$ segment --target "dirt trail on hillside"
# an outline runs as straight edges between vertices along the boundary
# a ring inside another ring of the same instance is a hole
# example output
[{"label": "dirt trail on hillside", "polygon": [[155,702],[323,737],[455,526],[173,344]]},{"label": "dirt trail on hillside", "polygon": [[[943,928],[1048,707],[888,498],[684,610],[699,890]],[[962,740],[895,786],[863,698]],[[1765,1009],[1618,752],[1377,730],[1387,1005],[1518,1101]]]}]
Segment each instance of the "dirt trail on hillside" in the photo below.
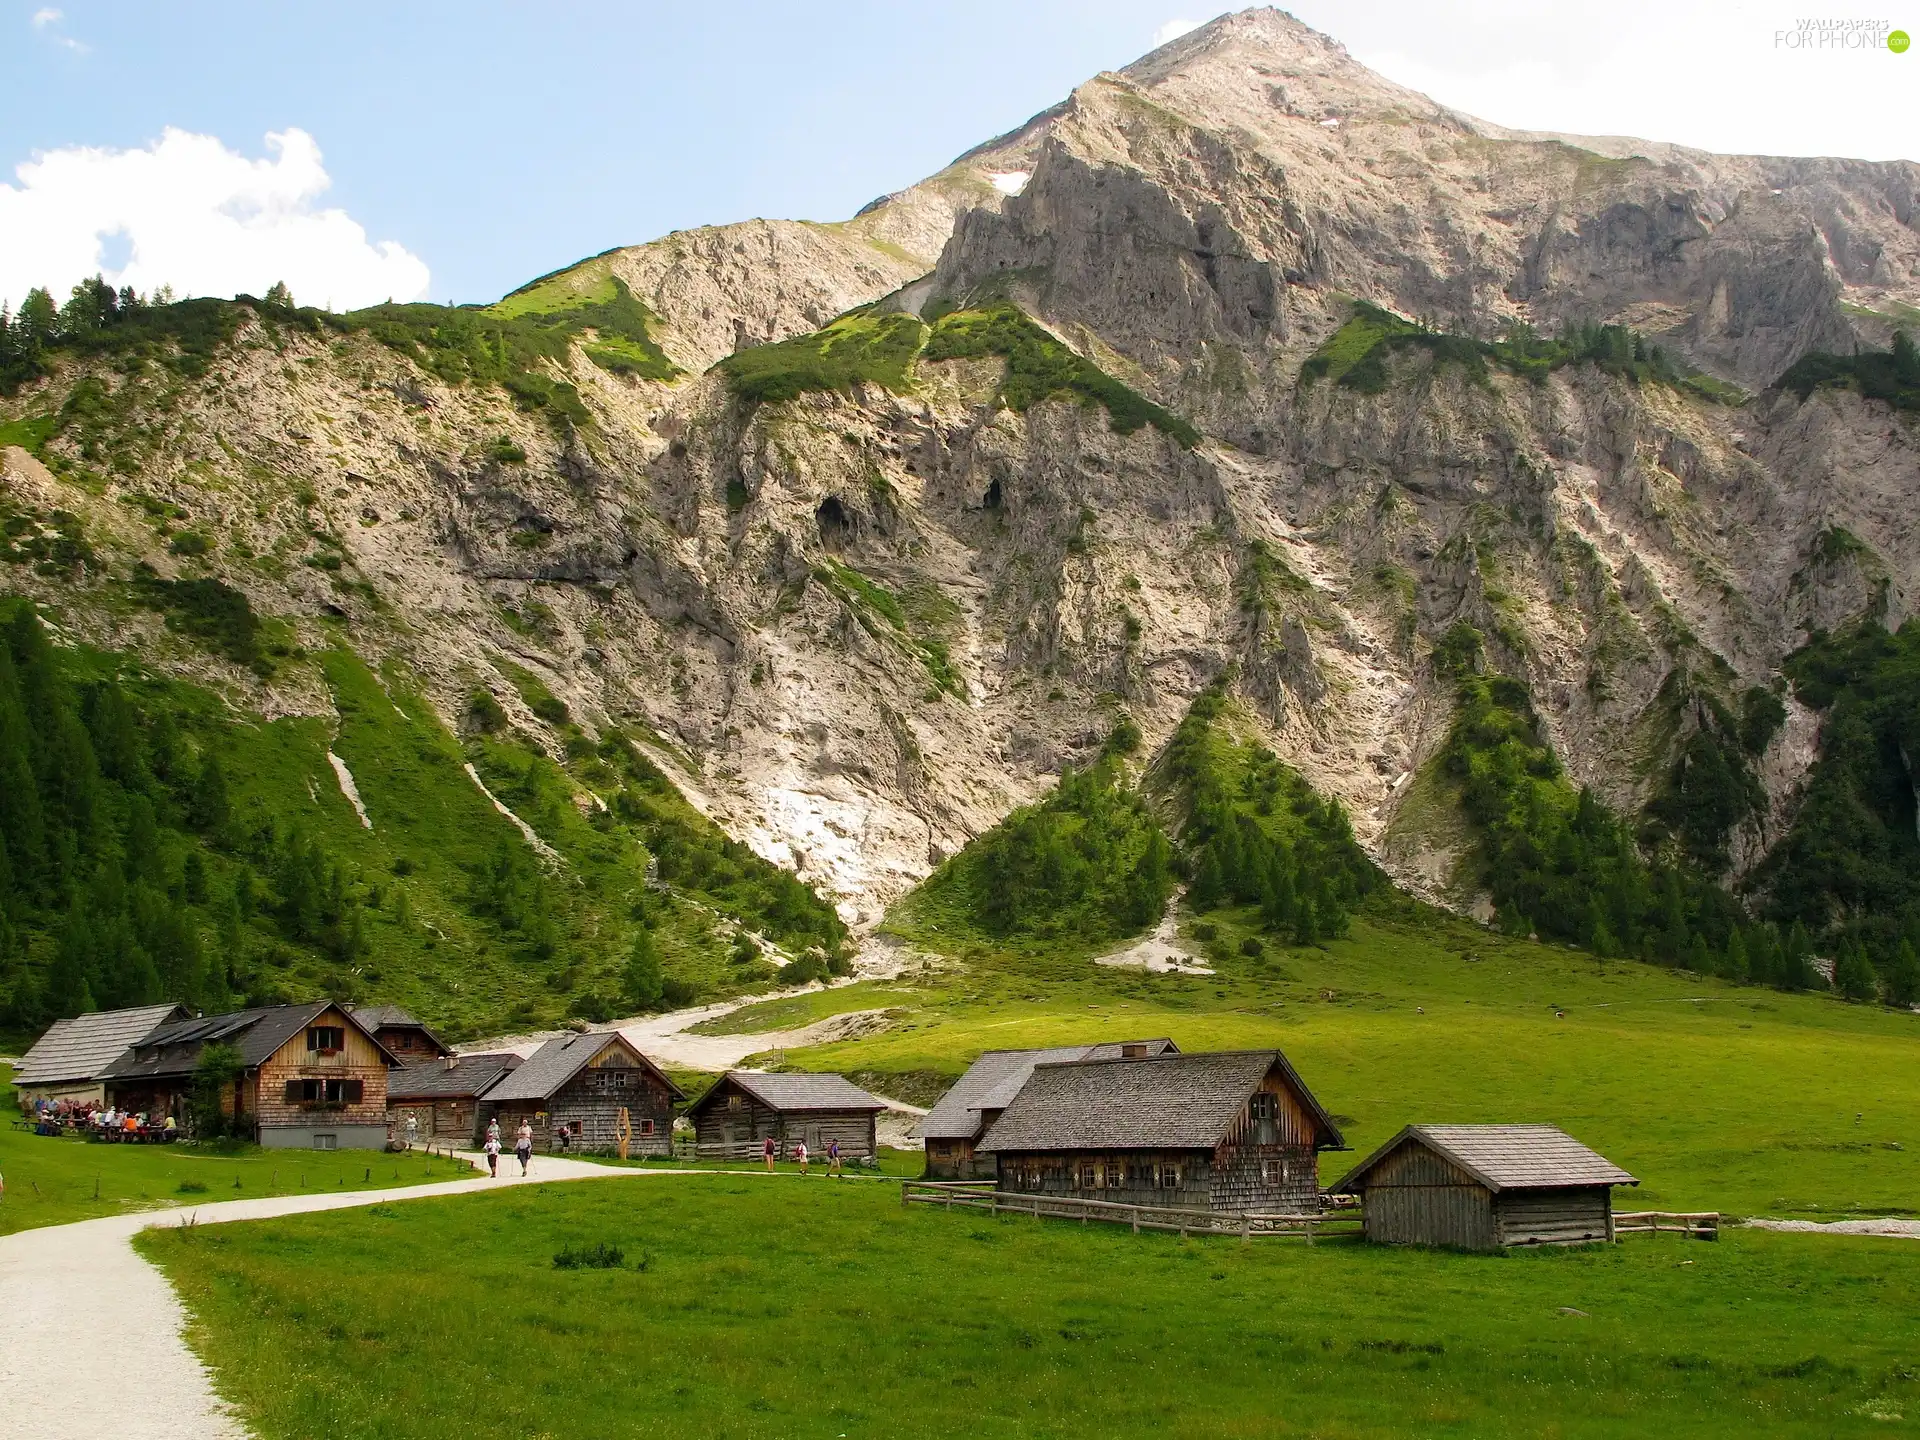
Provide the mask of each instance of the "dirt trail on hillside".
[{"label": "dirt trail on hillside", "polygon": [[207,1371],[183,1340],[184,1310],[163,1275],[134,1251],[129,1241],[141,1230],[154,1227],[226,1223],[567,1180],[628,1178],[692,1172],[619,1168],[540,1156],[529,1176],[484,1177],[394,1189],[239,1200],[96,1219],[0,1236],[0,1317],[5,1317],[9,1343],[0,1348],[0,1426],[10,1440],[245,1440],[249,1432],[217,1398]]}]

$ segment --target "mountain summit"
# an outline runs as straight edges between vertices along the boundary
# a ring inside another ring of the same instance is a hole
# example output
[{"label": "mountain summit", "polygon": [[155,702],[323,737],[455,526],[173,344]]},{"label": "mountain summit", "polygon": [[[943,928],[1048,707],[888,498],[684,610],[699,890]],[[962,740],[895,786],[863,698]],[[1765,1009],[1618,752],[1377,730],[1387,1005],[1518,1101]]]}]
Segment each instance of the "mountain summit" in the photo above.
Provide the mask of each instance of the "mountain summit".
[{"label": "mountain summit", "polygon": [[[1203,695],[1224,702],[1241,734],[1344,803],[1356,836],[1396,878],[1432,898],[1524,925],[1486,848],[1527,813],[1497,814],[1481,748],[1611,815],[1646,862],[1720,883],[1728,902],[1820,929],[1881,906],[1897,939],[1900,887],[1842,894],[1850,854],[1894,874],[1914,836],[1902,749],[1880,710],[1844,756],[1820,715],[1871,690],[1872,647],[1811,669],[1805,646],[1868,631],[1886,645],[1913,605],[1920,363],[1896,331],[1920,315],[1914,164],[1710,155],[1664,144],[1524,134],[1462,115],[1370,73],[1335,42],[1275,10],[1218,18],[838,225],[763,220],[678,233],[581,262],[478,311],[399,305],[339,318],[263,304],[197,302],[43,336],[0,403],[13,589],[42,604],[67,636],[216,690],[241,713],[346,724],[339,654],[413,693],[472,755],[500,743],[557,774],[554,817],[607,825],[605,755],[633,748],[699,812],[863,924],[1070,767],[1120,752],[1154,757]],[[281,639],[257,664],[161,617],[160,593],[245,609]],[[1794,828],[1855,792],[1872,822],[1837,859]],[[620,926],[576,938],[587,975],[624,963]],[[1782,849],[1823,858],[1789,897],[1779,883]]]}]

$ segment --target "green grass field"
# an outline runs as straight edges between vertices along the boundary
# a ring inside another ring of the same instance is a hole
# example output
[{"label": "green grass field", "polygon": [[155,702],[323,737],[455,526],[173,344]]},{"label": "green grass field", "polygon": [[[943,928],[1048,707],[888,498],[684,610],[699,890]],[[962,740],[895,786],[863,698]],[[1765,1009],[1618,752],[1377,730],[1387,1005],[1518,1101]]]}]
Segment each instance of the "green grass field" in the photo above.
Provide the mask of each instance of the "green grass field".
[{"label": "green grass field", "polygon": [[1213,978],[1102,969],[1083,956],[977,951],[961,964],[920,977],[829,992],[835,1009],[883,1005],[907,1011],[892,1029],[857,1041],[786,1054],[789,1065],[855,1074],[872,1088],[916,1098],[962,1070],[980,1050],[1169,1034],[1186,1050],[1281,1046],[1341,1125],[1356,1154],[1323,1156],[1325,1182],[1408,1122],[1542,1121],[1559,1124],[1642,1178],[1623,1206],[1808,1217],[1920,1213],[1920,1015],[1750,987],[1496,935],[1423,907],[1373,902],[1347,938],[1320,948],[1269,948],[1257,959],[1238,953],[1255,915],[1219,913],[1215,941],[1196,945],[1220,971]]},{"label": "green grass field", "polygon": [[[176,1281],[191,1313],[190,1341],[211,1362],[219,1387],[263,1437],[429,1437],[476,1422],[489,1433],[556,1436],[925,1436],[1846,1435],[1902,1433],[1920,1409],[1920,1246],[1895,1242],[1734,1231],[1716,1245],[1659,1237],[1608,1249],[1481,1256],[1288,1241],[1201,1240],[901,1207],[890,1185],[714,1176],[581,1183],[211,1229],[146,1233],[137,1244]],[[606,1242],[625,1252],[619,1270],[558,1270],[554,1254]]]},{"label": "green grass field", "polygon": [[[266,1151],[254,1146],[231,1147],[111,1145],[22,1133],[9,1127],[0,1131],[0,1173],[7,1189],[0,1199],[0,1234],[147,1209],[308,1192],[389,1187],[464,1178],[472,1172],[445,1159],[363,1152]],[[0,1066],[0,1112],[8,1122],[18,1113],[8,1067]]]}]

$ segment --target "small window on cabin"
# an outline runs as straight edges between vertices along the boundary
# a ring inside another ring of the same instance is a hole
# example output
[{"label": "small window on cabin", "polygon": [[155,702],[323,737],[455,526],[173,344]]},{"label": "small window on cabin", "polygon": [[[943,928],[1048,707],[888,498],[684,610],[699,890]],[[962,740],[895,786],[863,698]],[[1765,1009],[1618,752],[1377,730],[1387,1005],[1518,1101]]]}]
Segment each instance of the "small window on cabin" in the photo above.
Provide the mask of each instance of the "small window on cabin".
[{"label": "small window on cabin", "polygon": [[1251,1103],[1252,1117],[1256,1120],[1274,1120],[1278,1118],[1278,1096],[1269,1092],[1259,1092],[1254,1095]]},{"label": "small window on cabin", "polygon": [[744,1097],[736,1092],[727,1096],[727,1109],[734,1111],[744,1108]]},{"label": "small window on cabin", "polygon": [[1179,1189],[1181,1182],[1180,1166],[1169,1163],[1160,1165],[1160,1187],[1167,1189]]},{"label": "small window on cabin", "polygon": [[1080,1167],[1080,1188],[1089,1190],[1097,1187],[1099,1175],[1098,1168],[1092,1164],[1085,1164]]},{"label": "small window on cabin", "polygon": [[653,1119],[649,1118],[643,1118],[640,1123],[639,1133],[644,1136],[655,1134],[655,1123]]},{"label": "small window on cabin", "polygon": [[1274,1160],[1262,1160],[1261,1166],[1262,1183],[1269,1185],[1277,1185],[1284,1179],[1281,1162]]},{"label": "small window on cabin", "polygon": [[572,1136],[577,1137],[582,1134],[582,1122],[575,1120],[573,1121],[565,1122],[563,1128]]},{"label": "small window on cabin", "polygon": [[615,1073],[612,1077],[612,1083],[615,1088],[622,1089],[626,1088],[628,1081],[628,1076],[626,1072],[622,1071]]},{"label": "small window on cabin", "polygon": [[309,1052],[320,1054],[335,1054],[345,1049],[345,1034],[344,1027],[334,1026],[317,1026],[308,1028],[306,1034],[307,1048]]},{"label": "small window on cabin", "polygon": [[1128,1043],[1122,1045],[1121,1054],[1123,1059],[1138,1059],[1147,1057],[1147,1046],[1139,1043]]},{"label": "small window on cabin", "polygon": [[320,1151],[332,1151],[337,1149],[337,1135],[330,1133],[315,1133],[312,1138],[314,1149]]}]

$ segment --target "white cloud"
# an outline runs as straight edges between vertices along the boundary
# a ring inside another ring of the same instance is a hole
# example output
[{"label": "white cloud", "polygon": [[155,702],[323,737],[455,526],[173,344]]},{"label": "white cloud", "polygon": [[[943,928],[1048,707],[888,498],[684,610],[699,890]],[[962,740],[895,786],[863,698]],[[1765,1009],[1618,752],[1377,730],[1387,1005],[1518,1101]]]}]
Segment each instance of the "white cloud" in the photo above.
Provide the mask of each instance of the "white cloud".
[{"label": "white cloud", "polygon": [[1168,21],[1157,29],[1154,35],[1154,47],[1158,48],[1198,28],[1204,22],[1183,18],[1177,18]]},{"label": "white cloud", "polygon": [[77,53],[87,53],[88,47],[77,39],[60,32],[56,27],[64,21],[64,12],[57,8],[45,7],[35,11],[30,18],[30,24],[36,30],[45,34],[56,43]]},{"label": "white cloud", "polygon": [[[169,284],[178,296],[262,294],[276,281],[284,280],[300,303],[346,309],[391,299],[412,300],[426,295],[430,274],[424,262],[394,241],[369,242],[365,229],[341,209],[315,209],[315,200],[330,184],[316,141],[299,128],[265,136],[272,158],[248,159],[212,137],[168,128],[158,142],[138,151],[75,147],[43,153],[17,167],[18,187],[0,183],[0,297],[17,306],[29,288],[44,285],[60,298],[79,280],[100,270],[111,283],[145,292]],[[103,263],[105,241],[119,237],[128,248],[125,266],[110,271]]]}]

